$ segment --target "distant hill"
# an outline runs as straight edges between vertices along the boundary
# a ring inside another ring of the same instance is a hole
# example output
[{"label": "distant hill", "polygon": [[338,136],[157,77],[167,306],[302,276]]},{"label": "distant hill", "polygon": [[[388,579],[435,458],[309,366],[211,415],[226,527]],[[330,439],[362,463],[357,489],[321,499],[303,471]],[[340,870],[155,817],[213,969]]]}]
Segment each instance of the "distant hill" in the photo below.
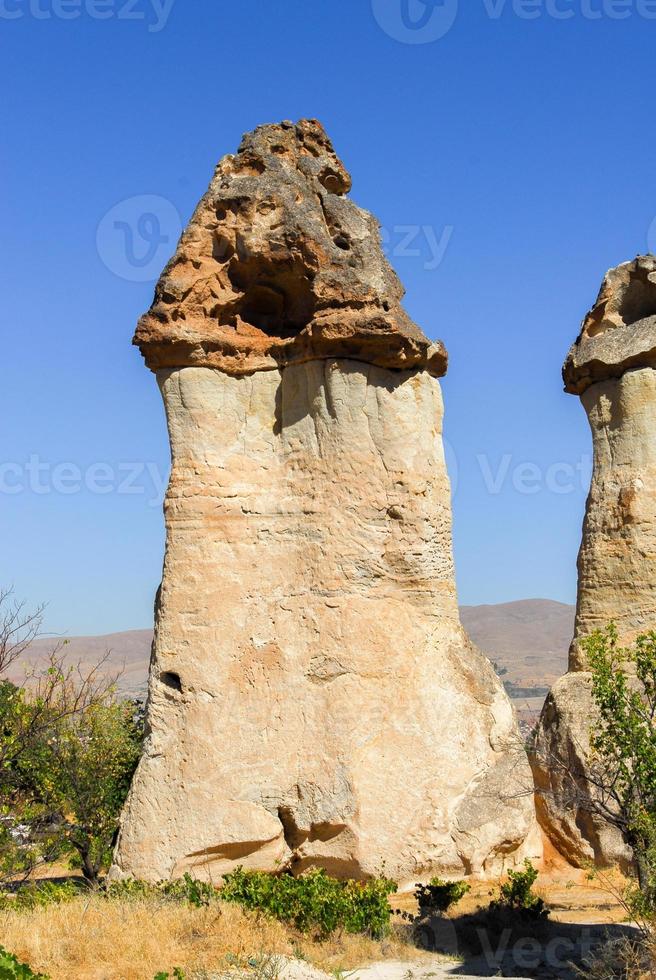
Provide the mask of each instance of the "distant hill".
[{"label": "distant hill", "polygon": [[471,638],[496,666],[514,703],[524,732],[528,733],[537,721],[548,689],[567,669],[569,646],[573,635],[575,607],[550,600],[532,599],[495,605],[467,606],[461,607],[461,620]]},{"label": "distant hill", "polygon": [[[130,631],[98,636],[64,637],[40,638],[33,642],[25,659],[27,663],[35,666],[45,661],[55,647],[59,647],[69,663],[90,666],[97,664],[103,657],[107,655],[106,668],[108,673],[120,673],[118,684],[119,689],[128,695],[143,696],[146,690],[148,669],[152,639],[152,629]],[[26,663],[13,664],[9,677],[16,682],[24,676]]]},{"label": "distant hill", "polygon": [[[510,690],[522,715],[528,717],[539,711],[544,695],[531,694],[531,689],[547,688],[567,669],[567,654],[573,631],[574,607],[549,600],[533,599],[495,605],[461,606],[462,622],[474,642],[497,666]],[[95,664],[107,653],[107,671],[120,673],[119,686],[124,693],[134,696],[143,696],[146,690],[152,630],[136,630],[100,636],[67,638],[63,649],[68,661],[85,665]],[[28,659],[33,664],[43,662],[56,644],[63,641],[59,638],[41,638],[32,645]],[[11,671],[11,678],[18,681],[24,674],[25,666],[16,664]]]},{"label": "distant hill", "polygon": [[549,686],[566,671],[568,650],[573,635],[575,607],[546,599],[530,599],[495,605],[463,606],[460,610],[462,623],[472,639],[491,660],[509,672],[504,677],[520,687]]}]

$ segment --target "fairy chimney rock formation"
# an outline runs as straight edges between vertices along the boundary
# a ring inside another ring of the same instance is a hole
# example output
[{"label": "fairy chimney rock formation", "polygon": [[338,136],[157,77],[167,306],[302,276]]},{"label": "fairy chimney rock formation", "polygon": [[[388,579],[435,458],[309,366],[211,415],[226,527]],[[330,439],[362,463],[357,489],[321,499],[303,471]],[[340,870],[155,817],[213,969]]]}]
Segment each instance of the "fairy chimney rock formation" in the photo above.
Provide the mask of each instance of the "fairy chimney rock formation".
[{"label": "fairy chimney rock formation", "polygon": [[224,157],[180,242],[178,250],[162,274],[151,310],[139,321],[135,340],[151,369],[209,366],[235,377],[338,356],[390,369],[423,369],[437,378],[446,373],[447,357],[442,343],[430,343],[401,307],[404,290],[381,250],[377,220],[346,197],[352,181],[319,122],[306,120],[259,127],[245,136],[237,154]]},{"label": "fairy chimney rock formation", "polygon": [[447,370],[444,346],[429,342],[400,306],[403,290],[382,252],[377,221],[346,197],[352,181],[319,123],[305,121],[260,127],[245,137],[237,154],[223,158],[157,287],[154,304],[138,325],[135,340],[162,388],[172,449],[172,471],[165,506],[167,544],[151,665],[146,746],[124,811],[113,874],[155,880],[190,873],[215,880],[238,864],[262,869],[324,867],[334,874],[361,877],[381,872],[409,881],[425,871],[491,871],[524,855],[535,827],[527,760],[518,748],[512,708],[490,664],[468,641],[459,623],[452,560],[450,494],[441,438],[442,404],[438,377]]},{"label": "fairy chimney rock formation", "polygon": [[[623,643],[632,642],[639,632],[656,628],[656,256],[648,255],[623,264],[607,273],[595,305],[583,322],[580,335],[570,351],[563,370],[566,391],[580,396],[590,423],[593,445],[593,471],[578,562],[578,590],[575,634],[570,651],[569,673],[558,681],[547,700],[539,728],[538,806],[541,822],[562,852],[576,863],[593,860],[600,864],[627,863],[630,856],[617,831],[589,814],[585,794],[595,791],[587,781],[585,762],[594,715],[589,674],[580,641],[614,620]],[[578,788],[562,775],[562,763],[577,774]]]}]

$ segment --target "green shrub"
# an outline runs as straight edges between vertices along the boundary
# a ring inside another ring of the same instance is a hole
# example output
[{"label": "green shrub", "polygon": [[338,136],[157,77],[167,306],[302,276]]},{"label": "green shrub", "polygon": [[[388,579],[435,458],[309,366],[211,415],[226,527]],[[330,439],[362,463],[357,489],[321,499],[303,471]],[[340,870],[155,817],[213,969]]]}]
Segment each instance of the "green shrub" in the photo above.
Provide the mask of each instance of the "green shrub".
[{"label": "green shrub", "polygon": [[34,973],[27,964],[22,964],[18,961],[17,957],[10,953],[0,946],[0,980],[48,980],[47,975]]},{"label": "green shrub", "polygon": [[447,911],[449,907],[457,902],[470,891],[471,887],[467,882],[461,880],[453,881],[446,881],[434,876],[427,885],[417,883],[414,893],[418,903],[420,917],[435,914],[441,914]]},{"label": "green shrub", "polygon": [[172,899],[186,901],[196,907],[207,906],[219,897],[219,891],[209,883],[197,880],[186,872],[181,879],[160,883],[159,887],[163,895]]},{"label": "green shrub", "polygon": [[304,932],[314,930],[324,937],[339,929],[351,933],[365,933],[379,939],[388,932],[391,912],[387,897],[398,889],[394,882],[385,878],[373,879],[367,882],[343,881],[329,877],[323,869],[315,869],[297,878],[288,874],[276,875],[263,872],[245,871],[241,867],[226,875],[220,895],[223,900],[237,903],[250,910],[262,911],[294,926]]},{"label": "green shrub", "polygon": [[108,898],[120,900],[136,900],[156,897],[161,895],[161,889],[156,885],[152,885],[143,881],[131,878],[110,882],[104,886],[103,894]]},{"label": "green shrub", "polygon": [[156,884],[152,885],[142,881],[131,879],[110,883],[106,888],[105,893],[109,898],[124,899],[140,899],[156,897],[168,899],[174,901],[186,901],[197,907],[207,906],[219,897],[219,891],[211,884],[194,879],[186,872],[182,878],[172,881],[162,881]]},{"label": "green shrub", "polygon": [[490,904],[490,911],[500,911],[509,910],[527,917],[539,919],[548,917],[549,912],[541,898],[533,893],[532,888],[539,874],[528,858],[524,860],[525,871],[508,871],[508,881],[501,886],[501,898]]},{"label": "green shrub", "polygon": [[582,642],[592,677],[592,694],[597,714],[590,732],[590,753],[586,761],[592,783],[585,806],[619,829],[632,849],[637,873],[638,885],[629,888],[625,897],[633,916],[649,930],[656,920],[656,631],[639,635],[633,646],[621,647],[616,625],[612,623],[603,631],[596,631]]},{"label": "green shrub", "polygon": [[175,967],[172,974],[165,971],[157,973],[152,980],[185,980],[185,975],[181,968]]},{"label": "green shrub", "polygon": [[20,887],[15,894],[0,893],[0,909],[12,909],[20,911],[24,911],[55,904],[59,904],[75,899],[85,887],[82,883],[72,881],[58,882],[46,880],[39,882],[31,882]]},{"label": "green shrub", "polygon": [[[119,701],[111,690],[103,698],[64,718],[56,718],[45,736],[25,751],[20,761],[22,782],[35,800],[42,804],[61,827],[63,839],[71,854],[71,865],[81,869],[85,878],[94,885],[98,884],[101,872],[111,864],[113,842],[119,819],[141,751],[142,725],[140,710],[134,703]],[[69,699],[76,696],[75,688],[65,692]],[[60,683],[63,688],[71,683],[64,675]]]}]

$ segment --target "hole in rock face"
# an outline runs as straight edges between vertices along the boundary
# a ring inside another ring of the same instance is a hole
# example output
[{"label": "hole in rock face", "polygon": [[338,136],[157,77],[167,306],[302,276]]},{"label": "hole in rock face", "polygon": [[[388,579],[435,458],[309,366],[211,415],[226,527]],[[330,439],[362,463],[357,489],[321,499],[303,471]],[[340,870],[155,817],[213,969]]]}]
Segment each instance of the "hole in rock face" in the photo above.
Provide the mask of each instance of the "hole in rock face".
[{"label": "hole in rock face", "polygon": [[656,283],[646,277],[642,279],[632,279],[626,290],[623,298],[620,312],[623,320],[627,324],[635,323],[639,320],[656,315]]},{"label": "hole in rock face", "polygon": [[234,254],[235,249],[231,241],[219,231],[214,233],[212,245],[212,256],[218,263],[223,263],[229,260]]},{"label": "hole in rock face", "polygon": [[182,691],[182,685],[180,676],[174,672],[162,672],[160,675],[160,680],[168,689],[181,693]]},{"label": "hole in rock face", "polygon": [[261,175],[266,169],[263,161],[256,154],[245,152],[239,152],[236,157],[234,164],[236,172],[254,176]]},{"label": "hole in rock face", "polygon": [[282,805],[278,807],[278,816],[283,828],[283,837],[290,850],[294,851],[307,841],[314,842],[316,841],[326,843],[339,836],[344,830],[346,825],[341,821],[333,823],[327,822],[313,822],[307,830],[299,827],[293,810],[290,806]]},{"label": "hole in rock face", "polygon": [[279,265],[255,256],[243,261],[233,260],[227,272],[233,287],[243,295],[231,306],[230,317],[233,322],[237,314],[244,321],[270,337],[289,338],[296,336],[311,322],[314,314],[315,300],[309,272],[301,262],[284,262]]},{"label": "hole in rock face", "polygon": [[349,189],[349,184],[343,175],[329,167],[325,167],[318,176],[319,181],[322,185],[330,194],[343,195],[347,193]]},{"label": "hole in rock face", "polygon": [[281,334],[285,313],[285,295],[274,287],[264,284],[255,284],[246,291],[240,313],[243,320],[257,327],[267,334],[277,333],[279,326]]},{"label": "hole in rock face", "polygon": [[288,847],[293,851],[303,843],[307,838],[307,834],[298,829],[293,812],[290,807],[278,806],[278,816],[283,828],[283,837]]}]

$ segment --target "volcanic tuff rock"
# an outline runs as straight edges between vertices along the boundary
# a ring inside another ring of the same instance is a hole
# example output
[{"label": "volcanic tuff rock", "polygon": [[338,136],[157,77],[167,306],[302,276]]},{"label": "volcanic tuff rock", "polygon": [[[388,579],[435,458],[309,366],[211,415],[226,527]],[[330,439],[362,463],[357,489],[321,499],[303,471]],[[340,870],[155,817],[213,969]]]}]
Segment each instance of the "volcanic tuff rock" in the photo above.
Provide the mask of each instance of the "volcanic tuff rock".
[{"label": "volcanic tuff rock", "polygon": [[[628,860],[628,852],[616,831],[589,815],[584,760],[594,713],[581,639],[614,620],[623,642],[631,642],[638,633],[656,626],[656,360],[656,257],[649,255],[624,264],[607,273],[596,305],[583,322],[581,334],[568,356],[563,372],[567,390],[580,394],[592,431],[594,463],[578,562],[579,577],[575,634],[570,650],[569,673],[557,683],[546,703],[539,730],[538,748],[543,758],[539,776],[543,789],[550,784],[554,794],[546,792],[538,808],[543,824],[571,859],[595,859],[600,863]],[[573,760],[579,786],[574,803],[562,783],[562,766],[548,766],[547,760]]]},{"label": "volcanic tuff rock", "polygon": [[376,221],[343,197],[351,182],[318,123],[263,127],[245,138],[237,157],[225,157],[158,288],[154,309],[139,325],[136,338],[158,379],[167,411],[173,466],[165,507],[167,543],[149,683],[148,739],[125,809],[113,873],[154,880],[189,872],[214,879],[236,864],[261,868],[322,866],[339,875],[367,876],[382,871],[407,882],[428,871],[491,871],[530,852],[527,840],[535,829],[529,770],[508,699],[490,664],[468,641],[458,619],[452,558],[450,496],[441,437],[442,401],[435,375],[446,369],[444,349],[428,342],[399,306],[402,289],[381,253]]},{"label": "volcanic tuff rock", "polygon": [[446,373],[447,357],[442,343],[431,344],[399,305],[405,291],[381,250],[378,221],[346,197],[352,181],[320,124],[312,120],[261,127],[245,135],[237,154],[223,157],[180,242],[178,250],[162,274],[151,309],[140,321],[134,338],[150,367],[212,366],[235,376],[338,355],[389,368],[423,368],[436,377]]},{"label": "volcanic tuff rock", "polygon": [[621,265],[607,273],[594,306],[584,319],[579,337],[569,352],[563,370],[566,391],[580,395],[596,382],[621,377],[627,370],[638,367],[656,368],[656,255],[646,255]]}]

